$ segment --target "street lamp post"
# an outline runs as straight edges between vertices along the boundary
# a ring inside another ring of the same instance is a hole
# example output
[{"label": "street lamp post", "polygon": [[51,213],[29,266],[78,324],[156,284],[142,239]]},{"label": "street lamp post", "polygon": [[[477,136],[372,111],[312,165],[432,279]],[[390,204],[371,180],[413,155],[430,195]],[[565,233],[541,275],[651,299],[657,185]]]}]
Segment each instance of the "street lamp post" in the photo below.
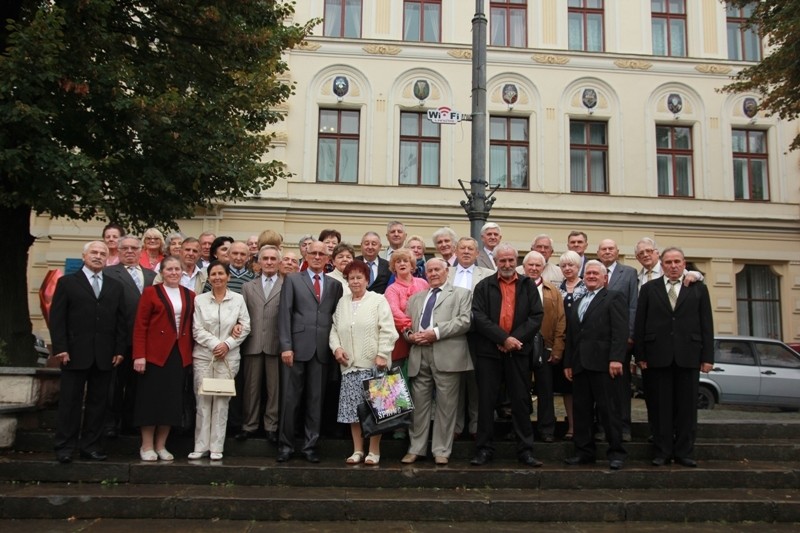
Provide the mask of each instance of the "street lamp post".
[{"label": "street lamp post", "polygon": [[471,149],[472,156],[471,163],[470,191],[468,193],[461,179],[459,183],[468,199],[460,201],[470,220],[470,235],[479,241],[481,228],[488,218],[489,212],[495,200],[492,195],[498,187],[494,187],[487,196],[486,191],[488,184],[485,177],[486,167],[486,125],[487,121],[486,104],[486,70],[487,56],[486,52],[487,32],[487,21],[483,8],[483,0],[476,0],[475,14],[472,23],[473,40],[472,45],[472,103],[471,118],[472,126]]}]

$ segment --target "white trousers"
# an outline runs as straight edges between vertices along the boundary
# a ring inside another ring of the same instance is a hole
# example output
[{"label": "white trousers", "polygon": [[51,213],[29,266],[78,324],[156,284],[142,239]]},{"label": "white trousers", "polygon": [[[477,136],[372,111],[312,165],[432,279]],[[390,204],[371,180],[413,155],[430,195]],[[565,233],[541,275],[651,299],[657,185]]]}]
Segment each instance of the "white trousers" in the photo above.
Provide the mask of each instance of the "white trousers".
[{"label": "white trousers", "polygon": [[[228,405],[231,397],[220,396],[201,395],[197,393],[204,377],[220,378],[235,377],[241,363],[238,355],[234,358],[227,357],[228,368],[221,361],[212,363],[212,359],[193,358],[194,386],[196,397],[196,422],[194,452],[204,452],[208,451],[222,453],[224,449],[224,445],[228,415]],[[227,369],[230,368],[230,377]]]}]

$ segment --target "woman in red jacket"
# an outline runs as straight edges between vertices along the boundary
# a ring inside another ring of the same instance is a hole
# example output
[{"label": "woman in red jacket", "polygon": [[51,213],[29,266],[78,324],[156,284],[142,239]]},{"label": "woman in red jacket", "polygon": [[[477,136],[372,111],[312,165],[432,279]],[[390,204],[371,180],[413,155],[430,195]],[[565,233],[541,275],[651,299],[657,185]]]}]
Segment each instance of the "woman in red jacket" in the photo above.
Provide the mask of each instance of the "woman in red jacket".
[{"label": "woman in red jacket", "polygon": [[133,369],[140,374],[137,386],[133,423],[141,428],[142,443],[139,454],[143,461],[170,461],[175,458],[166,448],[166,441],[172,425],[180,425],[183,411],[183,388],[185,368],[191,366],[193,344],[192,323],[195,293],[179,285],[182,267],[176,257],[168,257],[163,260],[161,267],[162,284],[145,288],[140,299],[133,334]]}]

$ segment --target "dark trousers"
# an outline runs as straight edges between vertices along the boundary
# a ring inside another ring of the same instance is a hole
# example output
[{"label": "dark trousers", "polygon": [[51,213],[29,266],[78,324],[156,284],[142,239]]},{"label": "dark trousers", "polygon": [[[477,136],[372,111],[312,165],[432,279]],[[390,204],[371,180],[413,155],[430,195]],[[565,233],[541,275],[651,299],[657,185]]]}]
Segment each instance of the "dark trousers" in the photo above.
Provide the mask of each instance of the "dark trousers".
[{"label": "dark trousers", "polygon": [[593,432],[594,406],[597,406],[600,421],[605,431],[608,444],[607,456],[609,460],[623,460],[628,456],[622,444],[622,423],[620,411],[620,393],[618,389],[622,386],[621,378],[612,379],[607,372],[598,372],[583,370],[573,376],[573,400],[574,434],[573,440],[577,455],[583,459],[592,460],[596,458],[595,442]]},{"label": "dark trousers", "polygon": [[133,373],[133,361],[131,357],[126,357],[121,364],[112,369],[110,383],[107,406],[104,424],[106,430],[113,429],[127,431],[134,429],[132,421],[135,402],[137,374]]},{"label": "dark trousers", "polygon": [[112,371],[103,371],[94,366],[85,370],[75,370],[61,369],[60,387],[55,436],[55,451],[72,453],[77,447],[85,452],[102,451],[102,432]]},{"label": "dark trousers", "polygon": [[699,369],[678,367],[674,363],[670,367],[660,368],[648,367],[645,383],[647,389],[645,393],[649,400],[649,414],[652,418],[650,425],[652,430],[656,456],[662,458],[693,458],[697,424],[697,403],[699,376]]},{"label": "dark trousers", "polygon": [[537,368],[533,369],[535,389],[537,397],[537,429],[540,436],[554,436],[556,420],[554,406],[553,373],[561,367],[554,367],[545,361]]},{"label": "dark trousers", "polygon": [[314,451],[320,434],[322,410],[322,399],[325,393],[327,370],[327,366],[319,362],[315,357],[310,360],[303,362],[295,360],[291,368],[282,363],[281,370],[281,394],[282,402],[281,407],[279,445],[282,451],[294,452],[295,446],[295,421],[300,401],[305,398],[304,429],[304,439],[303,452]]},{"label": "dark trousers", "polygon": [[503,383],[511,404],[513,427],[518,438],[517,453],[533,450],[533,430],[530,418],[532,411],[530,392],[530,363],[527,355],[516,355],[510,356],[503,354],[498,358],[477,356],[476,376],[479,396],[478,414],[477,449],[493,451],[494,423],[494,411]]}]

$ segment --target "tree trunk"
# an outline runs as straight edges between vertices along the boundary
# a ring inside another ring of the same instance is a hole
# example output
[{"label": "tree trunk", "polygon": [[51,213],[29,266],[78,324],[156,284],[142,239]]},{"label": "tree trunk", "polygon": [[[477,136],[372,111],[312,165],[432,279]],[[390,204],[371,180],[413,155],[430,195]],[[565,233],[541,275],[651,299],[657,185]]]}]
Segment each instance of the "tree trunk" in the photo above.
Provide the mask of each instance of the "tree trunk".
[{"label": "tree trunk", "polygon": [[36,366],[37,356],[33,346],[34,341],[29,312],[27,282],[28,252],[35,239],[30,233],[31,206],[21,206],[13,209],[0,208],[0,228],[4,229],[5,243],[5,272],[0,278],[0,364],[14,366]]}]

